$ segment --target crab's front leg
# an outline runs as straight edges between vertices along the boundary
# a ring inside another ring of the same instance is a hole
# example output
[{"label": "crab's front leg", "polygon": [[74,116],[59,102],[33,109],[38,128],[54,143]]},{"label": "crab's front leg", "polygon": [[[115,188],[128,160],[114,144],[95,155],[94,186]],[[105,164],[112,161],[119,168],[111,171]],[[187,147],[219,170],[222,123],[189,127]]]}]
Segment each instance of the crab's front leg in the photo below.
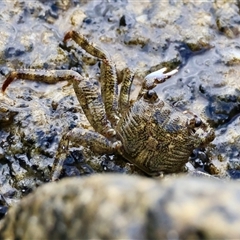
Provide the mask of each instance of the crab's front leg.
[{"label": "crab's front leg", "polygon": [[51,181],[55,181],[58,180],[62,170],[63,164],[68,154],[69,142],[71,142],[72,147],[76,147],[81,146],[87,147],[93,151],[94,152],[100,154],[111,154],[117,151],[122,145],[120,141],[118,141],[112,142],[102,135],[96,132],[80,128],[74,128],[74,129],[70,131],[62,137],[61,141],[60,141],[59,145],[53,165],[51,176]]}]

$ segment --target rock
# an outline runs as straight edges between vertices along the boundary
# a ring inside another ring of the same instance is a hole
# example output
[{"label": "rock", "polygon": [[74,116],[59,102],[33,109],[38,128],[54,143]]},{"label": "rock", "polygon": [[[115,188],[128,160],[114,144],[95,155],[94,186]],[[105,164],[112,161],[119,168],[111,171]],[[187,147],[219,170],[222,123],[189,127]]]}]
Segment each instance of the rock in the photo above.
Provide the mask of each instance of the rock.
[{"label": "rock", "polygon": [[240,185],[235,182],[224,182],[210,178],[186,177],[173,177],[162,180],[151,179],[135,176],[104,174],[106,175],[96,175],[89,177],[65,179],[59,182],[50,183],[40,187],[33,193],[29,195],[10,209],[6,217],[0,223],[0,239],[112,239],[215,239],[238,238],[240,234],[240,210],[239,203]]}]

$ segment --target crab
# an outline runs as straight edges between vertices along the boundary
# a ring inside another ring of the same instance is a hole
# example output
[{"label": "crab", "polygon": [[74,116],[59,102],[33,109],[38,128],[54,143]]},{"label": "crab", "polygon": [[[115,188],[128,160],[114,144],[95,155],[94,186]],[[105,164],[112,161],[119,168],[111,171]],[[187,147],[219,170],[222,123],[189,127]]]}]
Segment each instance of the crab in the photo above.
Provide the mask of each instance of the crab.
[{"label": "crab", "polygon": [[[101,92],[92,78],[85,78],[77,72],[72,70],[51,70],[47,71],[41,70],[17,70],[10,73],[7,77],[2,86],[3,93],[10,83],[17,79],[21,79],[45,82],[51,84],[57,83],[59,81],[67,81],[72,83],[75,93],[82,108],[89,122],[95,131],[79,128],[75,128],[63,135],[59,143],[59,145],[53,165],[52,176],[53,181],[58,179],[60,175],[63,163],[66,158],[70,141],[73,146],[82,146],[90,148],[94,152],[103,154],[120,154],[128,161],[136,166],[148,175],[155,176],[161,173],[174,173],[181,172],[188,161],[191,154],[195,148],[207,146],[214,138],[214,131],[197,116],[189,112],[183,112],[176,107],[170,105],[162,100],[154,90],[154,87],[163,82],[168,78],[177,73],[177,69],[165,73],[167,69],[163,68],[146,76],[143,83],[142,88],[135,102],[130,101],[130,95],[131,87],[134,76],[133,72],[128,68],[120,74],[117,74],[116,68],[107,53],[92,44],[83,36],[75,31],[69,31],[64,38],[64,43],[71,39],[77,43],[84,50],[99,60],[101,64],[99,81],[101,86]],[[118,85],[121,81],[121,88],[119,96],[118,94]]]}]

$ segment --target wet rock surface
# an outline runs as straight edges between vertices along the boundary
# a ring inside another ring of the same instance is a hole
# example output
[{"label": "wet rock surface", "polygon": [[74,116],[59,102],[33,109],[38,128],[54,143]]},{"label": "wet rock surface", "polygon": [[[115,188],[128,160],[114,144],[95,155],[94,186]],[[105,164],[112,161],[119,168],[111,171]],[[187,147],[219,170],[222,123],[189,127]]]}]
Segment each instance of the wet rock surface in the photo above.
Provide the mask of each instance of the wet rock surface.
[{"label": "wet rock surface", "polygon": [[[238,1],[209,2],[175,1],[146,1],[142,2],[130,1],[20,1],[0,1],[1,14],[0,19],[1,32],[0,47],[0,85],[11,70],[22,68],[45,69],[73,69],[84,75],[94,76],[99,73],[98,61],[92,58],[70,41],[66,46],[62,42],[64,34],[71,29],[77,30],[88,37],[94,43],[107,51],[119,70],[128,67],[137,72],[133,87],[133,98],[136,96],[145,75],[164,66],[171,68],[179,67],[179,73],[155,89],[164,100],[180,109],[193,112],[203,118],[215,129],[216,135],[214,142],[205,149],[197,149],[192,156],[192,167],[224,179],[239,179],[240,174],[239,159],[239,108],[240,50],[239,5]],[[9,206],[48,181],[55,153],[60,139],[63,134],[76,126],[91,128],[84,115],[71,86],[66,83],[51,85],[34,82],[19,81],[13,83],[4,94],[0,94],[0,216],[4,216]],[[80,147],[72,150],[65,162],[62,177],[71,176],[80,176],[103,172],[110,172],[143,174],[118,156],[98,156],[86,149]],[[207,188],[202,182],[202,188]]]},{"label": "wet rock surface", "polygon": [[0,238],[5,239],[110,239],[228,239],[238,238],[239,234],[240,215],[239,200],[240,188],[238,183],[230,182],[225,183],[211,178],[178,177],[161,180],[148,179],[141,177],[116,174],[97,174],[89,177],[65,179],[57,183],[51,183],[38,188],[36,192],[26,197],[17,205],[10,209],[8,215],[0,224]]}]

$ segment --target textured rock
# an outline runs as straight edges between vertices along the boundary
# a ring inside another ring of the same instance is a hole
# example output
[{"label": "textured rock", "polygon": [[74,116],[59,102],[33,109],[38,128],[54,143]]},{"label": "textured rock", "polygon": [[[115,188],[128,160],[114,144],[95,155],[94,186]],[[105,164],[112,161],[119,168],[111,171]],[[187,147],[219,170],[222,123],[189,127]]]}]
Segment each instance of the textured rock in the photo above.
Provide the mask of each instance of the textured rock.
[{"label": "textured rock", "polygon": [[5,218],[0,224],[0,239],[102,239],[203,239],[215,239],[238,238],[240,234],[240,210],[239,203],[240,187],[238,183],[224,182],[210,178],[184,177],[156,180],[138,177],[122,175],[95,175],[90,177],[65,179],[59,182],[47,184],[41,187],[11,208]]}]

